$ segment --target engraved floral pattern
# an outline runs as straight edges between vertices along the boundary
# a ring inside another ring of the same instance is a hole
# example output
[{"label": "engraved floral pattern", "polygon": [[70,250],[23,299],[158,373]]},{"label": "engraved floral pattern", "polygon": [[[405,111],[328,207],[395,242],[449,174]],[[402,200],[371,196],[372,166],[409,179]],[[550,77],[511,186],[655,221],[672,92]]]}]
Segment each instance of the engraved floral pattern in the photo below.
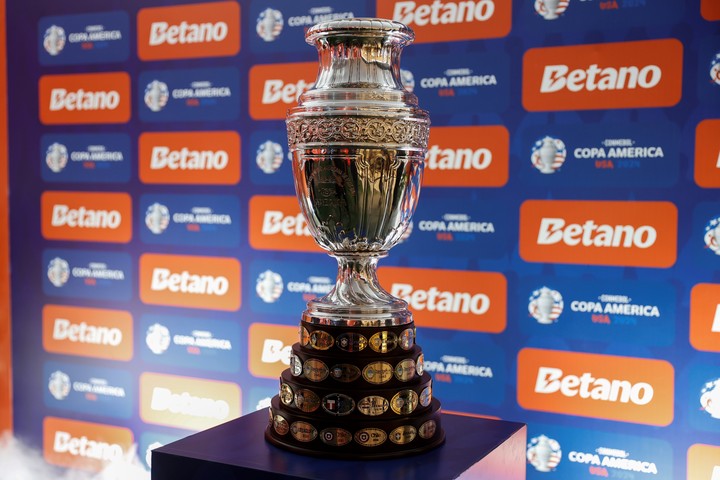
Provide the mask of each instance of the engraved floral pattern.
[{"label": "engraved floral pattern", "polygon": [[291,148],[311,143],[326,143],[330,142],[355,143],[397,144],[426,149],[429,135],[429,122],[423,119],[412,120],[375,117],[361,117],[357,118],[339,117],[331,118],[298,118],[287,121],[288,143]]}]

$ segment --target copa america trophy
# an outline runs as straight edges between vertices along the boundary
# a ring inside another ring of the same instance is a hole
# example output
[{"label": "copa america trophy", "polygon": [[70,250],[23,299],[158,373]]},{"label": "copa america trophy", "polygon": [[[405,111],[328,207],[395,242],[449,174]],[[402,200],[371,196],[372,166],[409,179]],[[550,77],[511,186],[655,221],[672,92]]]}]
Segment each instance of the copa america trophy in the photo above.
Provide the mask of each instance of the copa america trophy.
[{"label": "copa america trophy", "polygon": [[302,315],[299,343],[293,344],[290,367],[281,374],[279,395],[272,399],[269,424],[265,434],[267,441],[299,453],[345,458],[385,458],[424,452],[444,442],[439,402],[432,397],[432,378],[423,368],[423,352],[415,342],[415,326],[406,302],[391,295],[379,285],[376,274],[377,263],[401,237],[410,222],[418,200],[429,131],[429,114],[418,107],[416,96],[404,90],[400,80],[399,58],[402,48],[415,38],[411,29],[400,23],[379,19],[348,19],[317,24],[306,32],[306,42],[319,49],[319,71],[314,87],[300,96],[298,106],[288,111],[287,130],[297,196],[313,237],[339,263],[336,286],[326,296],[310,301]]}]

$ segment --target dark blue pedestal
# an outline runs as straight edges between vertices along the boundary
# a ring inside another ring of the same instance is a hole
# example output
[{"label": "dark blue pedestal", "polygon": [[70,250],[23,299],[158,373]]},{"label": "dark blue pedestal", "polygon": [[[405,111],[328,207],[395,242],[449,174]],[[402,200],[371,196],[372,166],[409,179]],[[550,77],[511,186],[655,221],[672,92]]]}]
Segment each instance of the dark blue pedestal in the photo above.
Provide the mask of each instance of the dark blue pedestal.
[{"label": "dark blue pedestal", "polygon": [[156,449],[152,453],[152,480],[301,479],[333,480],[344,478],[375,480],[449,479],[525,480],[526,425],[518,423],[446,414],[441,417],[446,436],[445,444],[427,453],[398,459],[362,461],[350,460],[331,460],[294,454],[268,444],[263,435],[268,422],[268,413],[261,410]]}]

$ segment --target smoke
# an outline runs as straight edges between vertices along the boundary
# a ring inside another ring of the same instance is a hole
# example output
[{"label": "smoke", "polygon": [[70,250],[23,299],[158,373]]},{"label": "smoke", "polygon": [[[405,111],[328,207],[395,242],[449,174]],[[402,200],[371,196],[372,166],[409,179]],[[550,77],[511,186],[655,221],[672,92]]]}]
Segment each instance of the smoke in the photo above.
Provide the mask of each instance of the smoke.
[{"label": "smoke", "polygon": [[65,471],[51,466],[46,463],[41,453],[26,445],[16,438],[6,432],[0,435],[0,480],[136,480],[150,480],[150,473],[143,468],[136,455],[136,446],[130,449],[123,461],[111,463],[101,473],[91,473],[74,470]]}]

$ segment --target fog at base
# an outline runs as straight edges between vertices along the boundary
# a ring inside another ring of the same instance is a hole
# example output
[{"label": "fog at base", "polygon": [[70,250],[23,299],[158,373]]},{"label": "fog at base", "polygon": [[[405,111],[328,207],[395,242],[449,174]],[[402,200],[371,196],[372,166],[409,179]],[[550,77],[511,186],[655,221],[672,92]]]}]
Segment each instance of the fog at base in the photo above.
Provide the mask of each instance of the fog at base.
[{"label": "fog at base", "polygon": [[7,433],[2,433],[0,437],[0,480],[136,480],[150,480],[150,473],[144,469],[136,456],[136,447],[131,448],[127,456],[123,461],[110,464],[100,473],[93,473],[75,470],[65,470],[48,465],[45,461],[41,452],[23,444],[20,440]]}]

